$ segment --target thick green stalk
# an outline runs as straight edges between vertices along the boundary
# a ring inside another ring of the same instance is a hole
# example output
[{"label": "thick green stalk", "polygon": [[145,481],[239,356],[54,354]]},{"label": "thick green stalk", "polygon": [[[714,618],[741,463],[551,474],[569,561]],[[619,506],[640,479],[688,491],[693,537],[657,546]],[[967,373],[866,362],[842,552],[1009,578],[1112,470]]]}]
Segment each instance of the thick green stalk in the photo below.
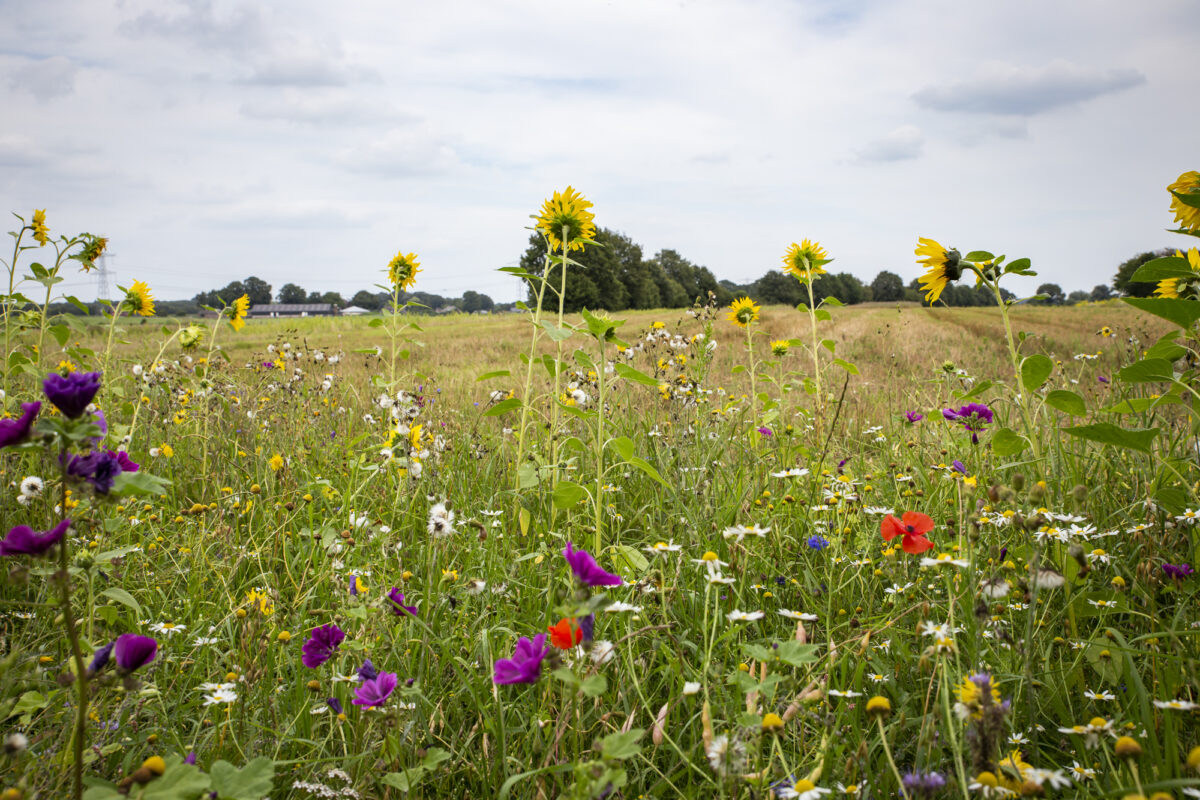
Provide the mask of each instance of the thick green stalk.
[{"label": "thick green stalk", "polygon": [[811,344],[813,360],[817,417],[821,418],[823,407],[823,400],[821,392],[820,369],[819,361],[817,323],[815,304],[812,283],[813,277],[810,272],[806,285],[809,299],[808,312],[810,318],[811,332]]},{"label": "thick green stalk", "polygon": [[[3,304],[3,319],[5,342],[4,352],[9,355],[12,351],[10,315],[14,302],[12,298],[15,288],[15,274],[17,266],[17,261],[20,251],[20,241],[28,226],[23,226],[16,235],[12,260],[8,267],[9,280],[8,285],[8,291]],[[4,369],[3,389],[7,398],[10,387],[9,383],[10,369],[6,362]]]},{"label": "thick green stalk", "polygon": [[[560,412],[558,404],[561,391],[563,340],[557,337],[556,342],[555,391],[551,405],[551,434],[552,488],[557,484],[559,474],[559,422]],[[561,265],[561,276],[558,297],[558,312],[557,323],[560,333],[563,328],[568,245],[569,226],[564,225],[562,231],[562,249],[563,261]]]},{"label": "thick green stalk", "polygon": [[1034,430],[1033,423],[1029,407],[1029,396],[1022,383],[1019,354],[1015,343],[1007,304],[1000,292],[998,282],[989,282],[989,286],[992,290],[997,302],[1005,328],[1006,338],[1008,348],[1016,382],[1014,389],[1018,391],[1019,405],[1027,437],[1031,445],[1035,458],[1040,458],[1040,448],[1039,437]]},{"label": "thick green stalk", "polygon": [[522,404],[521,416],[517,434],[517,451],[514,463],[515,477],[515,514],[519,509],[520,472],[525,452],[525,442],[529,413],[532,401],[531,397],[535,357],[545,290],[550,261],[548,251],[541,277],[532,321],[533,325],[527,363],[527,371],[523,393],[521,398]]},{"label": "thick green stalk", "polygon": [[600,359],[597,365],[598,383],[598,393],[596,411],[596,436],[595,440],[596,476],[596,491],[594,504],[595,516],[595,534],[593,552],[598,556],[600,552],[602,541],[603,486],[604,476],[604,407],[605,403],[604,390],[605,359],[604,340],[601,336],[600,341]]}]

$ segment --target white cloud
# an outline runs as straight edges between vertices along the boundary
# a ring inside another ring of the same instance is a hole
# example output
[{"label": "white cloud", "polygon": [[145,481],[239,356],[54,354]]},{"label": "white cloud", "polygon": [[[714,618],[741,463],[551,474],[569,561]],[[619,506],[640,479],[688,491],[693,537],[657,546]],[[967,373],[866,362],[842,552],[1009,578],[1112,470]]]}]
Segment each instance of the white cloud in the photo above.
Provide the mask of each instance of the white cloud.
[{"label": "white cloud", "polygon": [[870,142],[855,152],[855,158],[859,163],[904,161],[920,157],[924,144],[924,137],[918,127],[911,125],[904,125],[892,131],[885,136]]}]

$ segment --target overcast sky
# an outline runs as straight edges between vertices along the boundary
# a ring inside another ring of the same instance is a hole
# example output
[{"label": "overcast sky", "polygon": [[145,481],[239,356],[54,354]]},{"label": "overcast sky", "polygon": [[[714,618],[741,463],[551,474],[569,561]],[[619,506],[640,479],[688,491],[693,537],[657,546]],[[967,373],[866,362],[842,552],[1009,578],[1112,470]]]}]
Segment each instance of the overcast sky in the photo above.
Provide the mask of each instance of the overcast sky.
[{"label": "overcast sky", "polygon": [[[529,218],[547,195],[570,184],[594,202],[597,224],[624,232],[651,254],[670,247],[723,278],[744,283],[777,266],[788,243],[807,237],[820,241],[842,269],[869,281],[883,268],[914,278],[916,237],[1031,258],[1042,279],[1070,290],[1109,281],[1119,261],[1143,250],[1176,244],[1165,186],[1185,170],[1200,169],[1200,106],[1195,101],[1200,2],[1186,0],[963,3],[938,0],[803,0],[475,2],[124,0],[7,1],[0,32],[0,196],[7,211],[46,209],[53,234],[89,231],[110,237],[116,281],[147,280],[160,298],[180,298],[248,276],[349,295],[376,282],[397,250],[417,252],[424,268],[417,288],[450,296],[470,288],[512,301],[520,288],[494,268],[515,262],[527,244]],[[67,286],[85,300],[96,296],[95,279],[73,278]]]}]

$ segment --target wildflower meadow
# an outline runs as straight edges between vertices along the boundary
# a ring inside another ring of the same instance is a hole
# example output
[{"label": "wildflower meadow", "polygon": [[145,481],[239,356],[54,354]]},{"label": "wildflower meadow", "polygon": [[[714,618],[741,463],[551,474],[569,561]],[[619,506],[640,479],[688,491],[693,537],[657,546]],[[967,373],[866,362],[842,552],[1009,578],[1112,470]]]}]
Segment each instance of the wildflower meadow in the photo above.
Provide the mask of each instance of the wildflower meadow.
[{"label": "wildflower meadow", "polygon": [[3,306],[0,563],[0,797],[171,800],[289,798],[801,798],[1200,798],[1200,439],[1197,427],[1200,254],[1200,173],[1171,181],[1163,204],[1184,244],[1134,274],[1155,296],[1040,309],[1001,290],[1011,276],[1037,274],[1029,259],[941,244],[933,230],[913,233],[927,303],[955,283],[973,284],[996,298],[993,308],[957,309],[886,303],[851,309],[812,290],[835,257],[814,238],[781,243],[783,270],[807,298],[797,309],[701,296],[683,312],[566,313],[567,278],[579,253],[598,246],[593,205],[574,187],[554,192],[532,218],[545,246],[541,268],[503,267],[530,290],[517,316],[426,319],[403,296],[439,267],[406,250],[380,265],[380,288],[392,297],[382,314],[328,319],[248,319],[248,297],[185,320],[156,318],[152,286],[134,280],[98,319],[50,314],[67,272],[93,269],[109,243],[98,234],[59,235],[51,208],[16,217]]}]

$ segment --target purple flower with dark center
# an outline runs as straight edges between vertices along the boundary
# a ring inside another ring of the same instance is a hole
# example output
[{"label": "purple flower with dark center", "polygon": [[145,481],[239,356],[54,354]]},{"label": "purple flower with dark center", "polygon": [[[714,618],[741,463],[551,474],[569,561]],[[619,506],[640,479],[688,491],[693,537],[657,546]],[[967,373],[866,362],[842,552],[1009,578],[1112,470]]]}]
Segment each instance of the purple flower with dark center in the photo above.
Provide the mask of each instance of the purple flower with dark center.
[{"label": "purple flower with dark center", "polygon": [[313,628],[309,639],[302,645],[302,664],[309,668],[316,668],[329,660],[345,638],[345,634],[335,623]]},{"label": "purple flower with dark center", "polygon": [[806,544],[811,549],[819,551],[824,549],[829,546],[830,542],[820,535],[814,535],[807,540]]},{"label": "purple flower with dark center", "polygon": [[1165,574],[1176,582],[1180,582],[1195,572],[1186,562],[1178,565],[1166,563],[1161,566]]},{"label": "purple flower with dark center", "polygon": [[0,447],[6,447],[21,444],[29,438],[32,424],[41,408],[41,401],[30,402],[21,404],[23,414],[19,419],[8,419],[0,420]]},{"label": "purple flower with dark center", "polygon": [[358,671],[357,674],[360,681],[366,681],[373,680],[378,676],[378,672],[374,667],[370,659],[365,659],[363,664]]},{"label": "purple flower with dark center", "polygon": [[907,422],[911,424],[914,424],[924,419],[924,415],[922,413],[914,411],[907,411],[905,415]]},{"label": "purple flower with dark center", "polygon": [[763,436],[768,437],[773,436],[773,430],[767,427],[760,427],[756,430]]},{"label": "purple flower with dark center", "polygon": [[[67,475],[89,482],[98,494],[106,494],[111,490],[117,476],[123,472],[121,455],[109,450],[93,451],[85,456],[72,456],[68,463]],[[135,472],[137,466],[125,456],[124,461],[134,467]]]},{"label": "purple flower with dark center", "polygon": [[54,373],[48,374],[43,383],[44,394],[65,416],[75,419],[83,415],[100,388],[101,375],[98,371],[89,373],[71,373],[65,376]]},{"label": "purple flower with dark center", "polygon": [[336,715],[340,715],[344,713],[344,709],[340,700],[335,697],[330,697],[325,701],[329,707],[334,713]]},{"label": "purple flower with dark center", "polygon": [[113,652],[118,667],[122,673],[130,673],[154,661],[156,657],[158,645],[155,638],[126,633],[117,637]]},{"label": "purple flower with dark center", "polygon": [[394,615],[401,616],[406,614],[416,617],[418,610],[416,606],[412,606],[404,605],[405,596],[397,587],[392,587],[387,597],[389,604],[389,608]]},{"label": "purple flower with dark center", "polygon": [[396,688],[398,681],[396,673],[380,673],[374,678],[370,680],[364,680],[362,684],[355,692],[355,697],[351,703],[368,708],[374,708],[383,704]]},{"label": "purple flower with dark center", "polygon": [[599,567],[594,558],[584,550],[574,550],[573,543],[569,542],[563,553],[574,574],[586,586],[614,586],[623,584],[623,579],[619,576],[608,572]]},{"label": "purple flower with dark center", "polygon": [[959,460],[954,460],[951,465],[953,469],[961,474],[965,475],[967,474],[967,470],[964,464]]},{"label": "purple flower with dark center", "polygon": [[921,773],[915,770],[904,775],[902,779],[903,785],[910,795],[920,798],[931,798],[938,794],[946,785],[946,779],[937,772]]},{"label": "purple flower with dark center", "polygon": [[19,525],[12,528],[0,542],[0,556],[29,555],[42,555],[62,540],[70,524],[70,519],[65,519],[51,530],[39,533],[26,525]]},{"label": "purple flower with dark center", "polygon": [[582,642],[587,643],[592,642],[594,637],[595,614],[589,614],[579,620],[580,629],[582,634]]},{"label": "purple flower with dark center", "polygon": [[543,633],[531,640],[522,636],[518,641],[512,658],[497,660],[494,665],[493,683],[499,685],[522,683],[535,683],[540,675],[542,662],[550,651],[545,644],[547,634]]},{"label": "purple flower with dark center", "polygon": [[977,433],[986,430],[986,425],[993,421],[993,413],[986,405],[978,403],[969,403],[957,409],[943,409],[943,417],[948,421],[961,423],[967,431],[972,432],[972,444],[978,444],[978,438]]},{"label": "purple flower with dark center", "polygon": [[93,658],[87,669],[87,673],[89,676],[97,673],[103,669],[109,661],[112,652],[115,646],[115,640],[101,647],[95,651]]}]

